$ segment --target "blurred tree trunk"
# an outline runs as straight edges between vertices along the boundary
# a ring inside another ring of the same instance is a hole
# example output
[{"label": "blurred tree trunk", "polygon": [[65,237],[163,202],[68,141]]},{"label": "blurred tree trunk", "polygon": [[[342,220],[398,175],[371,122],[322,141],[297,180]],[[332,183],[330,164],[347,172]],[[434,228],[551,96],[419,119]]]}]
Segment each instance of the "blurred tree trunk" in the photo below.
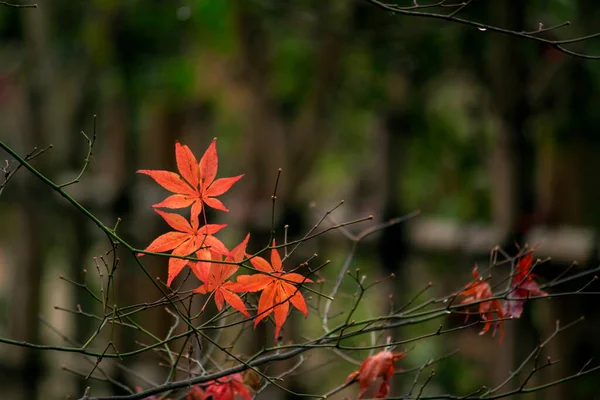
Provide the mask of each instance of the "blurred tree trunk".
[{"label": "blurred tree trunk", "polygon": [[[382,216],[382,221],[387,221],[401,216],[410,212],[402,203],[402,177],[405,172],[405,155],[408,143],[412,134],[410,113],[396,104],[386,117],[384,125],[385,145],[381,147],[384,152],[381,156],[383,167],[383,177],[379,182],[384,193]],[[405,264],[410,252],[407,243],[406,224],[402,223],[382,230],[378,245],[378,252],[384,274],[396,274],[393,283],[393,301],[396,307],[400,306],[415,292],[415,288],[408,288]],[[420,100],[412,98],[413,103]]]},{"label": "blurred tree trunk", "polygon": [[[13,320],[14,337],[30,343],[40,343],[40,325],[39,321],[41,282],[42,269],[44,261],[43,255],[45,251],[44,246],[45,241],[43,237],[43,214],[37,210],[38,205],[34,200],[38,194],[33,192],[36,183],[29,179],[26,185],[20,212],[22,221],[21,226],[22,245],[20,253],[17,258],[21,266],[18,273],[14,277],[15,281],[13,287],[17,288],[12,299],[13,309],[11,313]],[[33,399],[38,398],[37,391],[42,373],[42,352],[34,349],[20,349],[16,351],[22,355],[22,361],[20,367],[22,376],[14,382],[21,384],[22,398]]]},{"label": "blurred tree trunk", "polygon": [[[600,166],[600,159],[596,156],[600,150],[600,143],[597,132],[599,126],[596,112],[587,112],[596,108],[596,95],[590,95],[590,88],[598,84],[589,61],[573,58],[558,58],[562,68],[558,72],[565,77],[558,76],[551,87],[550,100],[553,125],[545,140],[552,168],[545,183],[550,194],[546,205],[549,222],[556,225],[581,225],[595,228],[596,233],[600,231],[600,213],[598,207],[600,192],[598,185],[590,184],[590,178],[596,176]],[[561,333],[550,347],[553,357],[561,360],[560,367],[552,371],[552,379],[558,379],[581,370],[582,366],[592,358],[596,360],[600,351],[597,338],[600,333],[600,315],[595,302],[584,296],[573,296],[556,303],[553,307],[553,317],[565,324],[585,315],[585,327],[579,326]],[[563,384],[552,392],[552,399],[577,398],[597,398],[597,377],[589,377]],[[589,32],[597,30],[599,13],[597,2],[590,0],[578,0],[578,16],[574,34],[583,36]],[[597,267],[599,260],[597,245],[589,256],[586,268]],[[583,278],[561,288],[565,290],[577,291],[588,281]],[[600,284],[594,283],[586,287],[586,291],[599,291]],[[569,265],[552,265],[554,272],[558,273]]]},{"label": "blurred tree trunk", "polygon": [[[39,316],[41,300],[41,279],[43,270],[45,249],[48,239],[44,234],[53,222],[51,213],[45,213],[38,203],[39,195],[39,183],[29,176],[24,186],[26,192],[22,194],[21,213],[23,220],[23,244],[19,258],[23,266],[16,277],[15,287],[19,288],[14,299],[15,308],[12,314],[15,318],[15,336],[29,343],[40,343],[40,325]],[[29,123],[22,134],[26,137],[25,145],[29,152],[34,146],[41,147],[46,145],[45,140],[48,127],[52,126],[50,100],[52,93],[51,81],[52,67],[49,55],[49,25],[47,10],[39,13],[23,13],[23,33],[27,47],[31,51],[26,56],[30,79],[26,88],[29,106]],[[23,349],[22,376],[18,381],[22,386],[21,391],[23,398],[32,399],[38,398],[38,390],[43,371],[43,353],[34,349]],[[37,165],[44,164],[49,167],[47,160],[38,160]]]},{"label": "blurred tree trunk", "polygon": [[[530,108],[528,95],[530,71],[530,66],[526,56],[527,43],[522,43],[509,36],[497,35],[490,39],[490,51],[488,71],[492,101],[495,106],[500,125],[491,165],[494,180],[493,209],[494,223],[509,235],[503,248],[511,254],[516,254],[517,250],[513,243],[523,246],[525,237],[533,222],[534,208],[536,203],[534,190],[536,186],[534,179],[535,154],[531,136],[527,130],[527,122],[530,115]],[[540,337],[532,322],[530,313],[525,311],[518,324],[507,324],[507,343],[514,346],[513,355],[509,352],[502,352],[497,364],[495,380],[499,382],[506,378],[506,374],[516,365],[521,362],[524,354],[528,354],[539,341]],[[527,4],[518,0],[511,0],[498,3],[489,3],[490,20],[492,24],[516,31],[527,31]]]},{"label": "blurred tree trunk", "polygon": [[[316,159],[326,148],[330,135],[328,131],[328,117],[335,96],[345,40],[348,34],[347,24],[353,5],[340,2],[331,2],[316,8],[317,19],[315,23],[318,39],[315,43],[313,80],[304,100],[290,116],[284,115],[270,92],[272,39],[264,26],[264,22],[254,6],[245,1],[237,1],[236,6],[236,19],[240,49],[239,55],[244,91],[247,95],[246,124],[243,130],[246,179],[242,184],[247,193],[242,197],[248,200],[247,210],[261,210],[249,216],[247,228],[257,246],[264,246],[271,234],[271,223],[267,206],[271,205],[269,198],[273,191],[278,168],[284,169],[277,191],[277,203],[274,223],[278,240],[283,236],[283,224],[289,224],[288,237],[296,238],[303,234],[307,226],[308,200],[301,191],[302,185],[314,165]],[[251,351],[255,351],[270,343],[270,336],[265,333],[265,324],[260,324],[255,336],[259,340],[251,346]],[[301,250],[288,262],[295,265],[309,256]],[[290,384],[296,391],[303,391],[304,385],[295,381]],[[285,336],[293,334],[294,326],[292,322],[284,332]]]}]

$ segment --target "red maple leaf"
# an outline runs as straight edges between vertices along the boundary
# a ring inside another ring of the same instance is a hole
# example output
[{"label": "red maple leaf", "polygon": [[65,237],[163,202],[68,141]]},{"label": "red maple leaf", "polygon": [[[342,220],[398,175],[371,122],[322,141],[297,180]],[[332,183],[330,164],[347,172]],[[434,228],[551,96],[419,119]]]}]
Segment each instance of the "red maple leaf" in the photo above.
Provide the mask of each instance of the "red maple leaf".
[{"label": "red maple leaf", "polygon": [[190,391],[186,397],[186,400],[205,400],[209,397],[208,396],[203,389],[199,386],[193,386]]},{"label": "red maple leaf", "polygon": [[[299,289],[293,283],[299,284],[313,281],[308,278],[296,273],[286,273],[282,268],[282,262],[279,253],[274,247],[271,252],[271,264],[261,257],[257,256],[251,258],[250,261],[255,269],[266,274],[241,275],[237,277],[237,291],[252,292],[262,291],[259,300],[257,314],[254,325],[256,327],[259,322],[273,312],[275,321],[275,337],[277,340],[281,328],[287,318],[290,303],[304,314],[305,318],[308,314],[308,311],[306,303]],[[272,245],[275,246],[274,240]]]},{"label": "red maple leaf", "polygon": [[534,280],[537,276],[531,272],[533,265],[533,255],[531,251],[524,256],[520,258],[515,269],[511,282],[511,291],[505,304],[505,312],[508,317],[518,318],[521,316],[526,299],[531,296],[547,296],[547,293],[541,290],[538,285]]},{"label": "red maple leaf", "polygon": [[[493,335],[495,335],[497,328],[500,327],[500,343],[502,342],[504,335],[504,321],[501,319],[506,316],[500,302],[496,299],[488,301],[479,302],[479,313],[482,320],[486,322],[480,334],[481,335],[485,334],[491,327],[495,312],[497,314],[496,319],[500,319],[495,325]],[[482,300],[493,297],[493,294],[490,285],[484,281],[477,271],[477,266],[476,264],[471,274],[476,280],[466,285],[464,290],[457,295],[468,296],[460,304],[467,304],[473,302]]]},{"label": "red maple leaf", "polygon": [[179,175],[173,172],[161,170],[140,170],[136,172],[151,176],[159,185],[176,194],[170,196],[162,202],[153,205],[153,207],[160,207],[176,209],[192,206],[191,215],[199,215],[204,204],[215,209],[223,211],[230,211],[215,197],[221,195],[228,191],[234,183],[240,179],[243,175],[227,178],[215,179],[218,167],[218,157],[216,147],[216,139],[214,139],[198,163],[188,146],[176,143],[176,159]]},{"label": "red maple leaf", "polygon": [[235,400],[237,395],[244,400],[251,400],[250,390],[245,385],[241,373],[235,373],[201,385],[204,386],[204,390],[197,386],[192,387],[191,392],[187,395],[187,400],[203,400],[207,399],[211,396],[212,400]]},{"label": "red maple leaf", "polygon": [[351,383],[358,380],[360,387],[358,399],[362,398],[373,382],[382,377],[382,381],[376,398],[386,398],[390,390],[389,379],[393,376],[395,369],[394,362],[404,357],[407,353],[396,353],[385,350],[380,352],[375,355],[368,357],[362,362],[358,371],[353,373],[348,376],[346,383]]},{"label": "red maple leaf", "polygon": [[[249,318],[250,316],[242,300],[236,293],[236,284],[228,280],[240,267],[234,264],[226,264],[215,262],[198,262],[189,264],[195,274],[204,284],[196,289],[195,292],[203,294],[214,292],[214,297],[217,308],[220,312],[225,302]],[[242,242],[226,255],[225,261],[230,262],[239,262],[243,260],[246,248],[250,235],[248,234]],[[223,255],[207,250],[200,250],[199,258],[209,259],[221,261]]]},{"label": "red maple leaf", "polygon": [[[227,254],[228,250],[220,240],[213,236],[217,232],[227,226],[223,224],[209,224],[199,227],[198,215],[191,214],[191,225],[182,215],[155,210],[175,230],[162,235],[155,239],[145,250],[149,252],[164,252],[172,250],[172,255],[183,256],[188,256],[202,249],[207,249],[218,254]],[[169,258],[167,286],[170,286],[173,280],[190,261],[178,258]],[[202,258],[199,254],[197,258]]]}]

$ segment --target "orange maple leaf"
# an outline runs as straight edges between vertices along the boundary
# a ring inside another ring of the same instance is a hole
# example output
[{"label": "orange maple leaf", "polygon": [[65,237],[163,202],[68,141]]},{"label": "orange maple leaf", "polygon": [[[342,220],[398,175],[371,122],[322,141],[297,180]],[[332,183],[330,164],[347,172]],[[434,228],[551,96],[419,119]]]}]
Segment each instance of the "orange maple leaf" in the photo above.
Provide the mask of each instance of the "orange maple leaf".
[{"label": "orange maple leaf", "polygon": [[360,387],[358,399],[361,399],[367,391],[372,383],[379,378],[383,379],[376,398],[383,398],[387,397],[390,388],[389,381],[393,375],[395,370],[394,362],[404,357],[407,353],[396,353],[385,350],[366,358],[361,364],[359,370],[349,375],[346,382],[348,384],[358,380]]},{"label": "orange maple leaf", "polygon": [[[262,291],[259,300],[257,314],[254,325],[256,327],[259,322],[273,312],[275,321],[275,337],[277,340],[281,328],[287,318],[290,303],[306,316],[308,315],[308,311],[306,303],[298,287],[291,283],[299,283],[312,282],[312,280],[302,275],[295,273],[286,273],[282,268],[282,262],[279,253],[274,247],[271,252],[271,263],[267,262],[264,258],[257,256],[251,258],[250,261],[255,269],[266,274],[241,275],[237,277],[236,291],[253,292]],[[275,246],[275,240],[272,245]]]},{"label": "orange maple leaf", "polygon": [[[251,317],[241,299],[236,293],[237,289],[236,284],[228,280],[240,267],[234,264],[224,264],[216,262],[198,262],[189,264],[195,274],[204,284],[193,291],[203,294],[214,292],[214,297],[217,308],[220,312],[225,302],[226,302],[246,316]],[[239,262],[243,260],[246,248],[250,235],[249,233],[242,242],[226,255],[225,261],[230,262]],[[200,250],[199,258],[221,261],[223,255],[207,250]]]},{"label": "orange maple leaf", "polygon": [[[493,334],[494,336],[498,327],[500,327],[500,343],[502,342],[504,335],[504,322],[502,318],[506,317],[503,308],[498,300],[494,298],[494,300],[479,302],[479,313],[482,320],[486,322],[480,334],[481,335],[485,334],[491,326],[494,318],[494,313],[497,313],[497,319],[501,319],[496,322]],[[464,290],[457,295],[468,296],[460,304],[467,304],[472,302],[484,300],[484,299],[494,297],[489,283],[485,282],[477,271],[477,266],[476,264],[471,274],[476,280],[466,285]]]},{"label": "orange maple leaf", "polygon": [[235,400],[237,395],[244,400],[251,400],[251,395],[250,390],[245,386],[241,373],[236,373],[202,384],[205,388],[204,390],[197,386],[194,386],[188,395],[186,400],[204,400],[210,398],[213,400]]},{"label": "orange maple leaf", "polygon": [[[164,252],[172,250],[172,255],[183,256],[188,256],[202,249],[208,249],[218,254],[227,254],[228,250],[220,240],[213,236],[216,233],[228,225],[221,224],[209,224],[199,227],[198,215],[191,214],[191,225],[182,215],[155,210],[175,230],[162,235],[155,239],[145,250],[149,252]],[[167,286],[170,286],[173,280],[190,261],[178,258],[169,258]],[[199,254],[197,258],[202,258]]]},{"label": "orange maple leaf", "polygon": [[547,296],[546,292],[541,290],[538,285],[534,280],[537,276],[531,272],[533,265],[533,255],[531,251],[524,256],[520,258],[515,269],[511,282],[511,291],[505,304],[505,310],[506,316],[517,318],[521,316],[526,299],[531,296]]},{"label": "orange maple leaf", "polygon": [[162,202],[153,205],[153,207],[160,207],[176,209],[192,206],[191,215],[199,215],[202,210],[203,204],[215,209],[228,212],[229,211],[220,200],[214,198],[227,192],[235,182],[239,180],[243,175],[239,175],[234,177],[215,179],[218,167],[218,157],[216,147],[216,139],[213,140],[199,162],[198,162],[188,146],[176,143],[176,159],[179,175],[173,172],[161,170],[140,170],[136,172],[151,176],[159,185],[176,194],[170,196]]}]

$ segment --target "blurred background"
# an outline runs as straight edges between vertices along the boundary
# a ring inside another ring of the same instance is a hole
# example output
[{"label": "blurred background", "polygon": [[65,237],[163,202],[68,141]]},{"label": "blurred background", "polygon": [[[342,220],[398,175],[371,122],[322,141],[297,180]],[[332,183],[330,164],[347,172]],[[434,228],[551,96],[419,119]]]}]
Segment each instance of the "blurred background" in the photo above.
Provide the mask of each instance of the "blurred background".
[{"label": "blurred background", "polygon": [[[600,62],[569,57],[547,46],[455,24],[391,15],[360,0],[168,0],[39,1],[39,9],[0,8],[0,139],[21,154],[53,144],[53,148],[32,162],[55,182],[67,182],[79,174],[88,148],[80,132],[93,133],[93,114],[98,115],[93,158],[81,181],[67,191],[110,227],[120,218],[119,234],[140,249],[168,228],[149,207],[167,194],[146,176],[134,174],[137,169],[175,169],[174,142],[180,140],[200,156],[214,137],[218,137],[221,177],[246,174],[222,200],[232,212],[210,214],[211,221],[231,224],[226,243],[238,243],[246,232],[252,232],[251,251],[261,248],[270,231],[272,194],[278,168],[282,168],[275,218],[280,239],[283,224],[289,224],[289,237],[304,235],[322,212],[345,200],[335,217],[338,222],[372,214],[378,222],[420,209],[420,217],[380,233],[360,246],[354,265],[373,278],[395,272],[396,278],[380,298],[368,297],[358,313],[367,318],[384,312],[390,291],[398,305],[432,281],[431,295],[441,296],[461,288],[469,279],[474,261],[486,265],[491,249],[499,243],[509,254],[516,254],[515,243],[539,243],[537,257],[554,259],[537,270],[543,280],[555,276],[576,261],[575,273],[598,264],[600,186],[594,183],[600,169],[600,112]],[[94,281],[94,258],[111,249],[104,235],[80,213],[23,169],[0,194],[0,336],[31,342],[62,345],[85,342],[98,324],[76,311],[96,308],[87,293],[59,279],[60,274],[76,281]],[[599,356],[596,297],[571,297],[529,304],[520,321],[507,324],[507,337],[499,348],[496,338],[477,336],[478,328],[419,342],[400,366],[408,368],[460,348],[461,352],[438,365],[426,392],[461,394],[503,381],[533,347],[553,330],[555,319],[567,322],[585,314],[589,320],[556,338],[547,354],[562,361],[531,381],[535,385],[577,372],[589,358]],[[0,386],[6,399],[77,399],[91,382],[83,379],[93,367],[80,356],[0,345]],[[565,38],[597,32],[600,10],[593,0],[474,1],[461,16],[518,31],[530,31],[571,20],[571,26],[546,34]],[[124,258],[119,268],[116,287],[119,304],[135,304],[160,297],[155,288],[144,279],[132,259]],[[356,366],[349,364],[338,369],[320,368],[290,381],[296,390],[319,394],[341,383]],[[334,279],[350,244],[335,233],[305,245],[296,258],[301,261],[316,252],[333,262],[329,278]],[[593,376],[528,397],[534,399],[600,399]],[[132,375],[165,376],[152,354],[123,363],[132,370],[109,368],[110,375],[132,386],[147,386]],[[144,316],[144,326],[162,337],[173,319],[161,309]],[[114,338],[120,352],[138,348],[136,336],[120,330]],[[165,260],[148,258],[145,263],[154,275],[166,278]],[[574,44],[574,51],[600,55],[600,41]],[[124,393],[117,385],[94,381],[95,394]],[[397,376],[392,394],[411,386],[413,374]],[[409,337],[436,330],[438,322],[401,332]],[[308,323],[320,326],[319,318],[311,316]],[[339,398],[354,394],[348,389]]]}]

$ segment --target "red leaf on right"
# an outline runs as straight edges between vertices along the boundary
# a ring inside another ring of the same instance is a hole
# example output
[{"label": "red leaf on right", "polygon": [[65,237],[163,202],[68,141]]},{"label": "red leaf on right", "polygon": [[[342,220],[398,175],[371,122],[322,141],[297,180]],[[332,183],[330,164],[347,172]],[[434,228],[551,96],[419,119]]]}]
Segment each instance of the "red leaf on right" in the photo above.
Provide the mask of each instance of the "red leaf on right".
[{"label": "red leaf on right", "polygon": [[[493,335],[495,335],[497,328],[500,327],[500,343],[502,342],[504,335],[504,321],[501,319],[505,317],[504,311],[498,299],[494,299],[492,300],[479,302],[479,313],[481,318],[485,323],[480,335],[484,334],[488,331],[492,324],[492,320],[499,319],[495,324]],[[468,283],[465,287],[466,288],[457,295],[462,296],[468,296],[460,304],[466,304],[483,300],[494,297],[490,286],[486,281],[485,282],[477,271],[477,265],[475,265],[472,274],[476,281]],[[496,312],[497,316],[493,316]]]},{"label": "red leaf on right", "polygon": [[538,276],[530,272],[533,268],[533,253],[529,252],[524,256],[519,259],[512,278],[511,285],[511,291],[505,304],[505,312],[507,317],[519,318],[523,312],[523,308],[527,298],[531,296],[547,296],[546,292],[541,290],[534,279]]},{"label": "red leaf on right", "polygon": [[351,383],[355,381],[359,382],[360,387],[358,399],[362,398],[373,382],[381,377],[382,381],[376,398],[386,398],[390,390],[389,379],[393,376],[395,369],[394,362],[404,357],[407,353],[396,353],[385,350],[378,353],[365,359],[360,366],[359,371],[351,373],[348,377],[346,383]]}]

